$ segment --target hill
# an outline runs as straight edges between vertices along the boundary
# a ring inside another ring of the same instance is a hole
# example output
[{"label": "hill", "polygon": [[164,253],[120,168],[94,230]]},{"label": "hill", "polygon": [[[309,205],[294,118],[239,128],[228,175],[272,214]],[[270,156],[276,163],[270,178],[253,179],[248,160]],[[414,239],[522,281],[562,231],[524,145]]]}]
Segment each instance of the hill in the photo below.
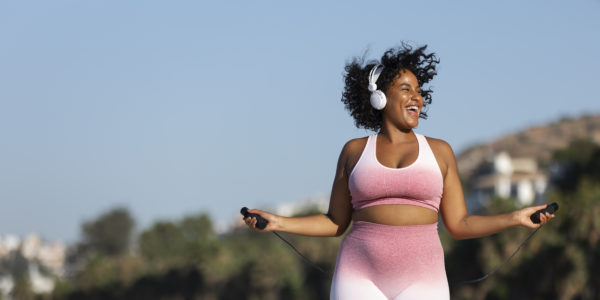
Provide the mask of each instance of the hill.
[{"label": "hill", "polygon": [[512,157],[531,157],[536,158],[541,167],[545,166],[551,158],[553,151],[566,147],[571,141],[588,137],[600,145],[600,114],[598,115],[587,115],[577,118],[563,118],[556,122],[541,126],[535,126],[514,134],[510,134],[488,143],[476,145],[461,152],[457,157],[457,161],[460,173],[466,179],[470,178],[474,170],[483,162],[488,159],[495,153],[502,151],[506,151]]}]

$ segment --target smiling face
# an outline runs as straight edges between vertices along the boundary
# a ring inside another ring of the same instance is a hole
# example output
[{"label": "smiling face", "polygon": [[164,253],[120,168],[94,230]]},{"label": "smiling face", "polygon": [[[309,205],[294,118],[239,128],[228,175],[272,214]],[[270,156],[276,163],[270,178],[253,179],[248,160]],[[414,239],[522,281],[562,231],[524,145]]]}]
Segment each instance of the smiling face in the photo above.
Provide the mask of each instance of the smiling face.
[{"label": "smiling face", "polygon": [[424,100],[420,93],[421,90],[416,76],[410,70],[401,70],[386,92],[387,104],[382,113],[382,118],[383,124],[389,123],[397,128],[405,130],[415,128],[418,124],[420,113],[424,103]]}]

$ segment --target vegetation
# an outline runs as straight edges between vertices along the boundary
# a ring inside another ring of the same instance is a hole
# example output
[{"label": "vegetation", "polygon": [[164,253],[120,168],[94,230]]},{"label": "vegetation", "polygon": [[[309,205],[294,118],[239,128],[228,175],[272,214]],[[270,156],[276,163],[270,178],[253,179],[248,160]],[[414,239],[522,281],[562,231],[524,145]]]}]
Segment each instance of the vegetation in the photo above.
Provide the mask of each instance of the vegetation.
[{"label": "vegetation", "polygon": [[131,235],[134,225],[133,219],[125,208],[117,208],[103,214],[96,220],[84,223],[82,229],[84,236],[84,245],[97,253],[108,256],[117,256],[127,251],[130,245]]}]

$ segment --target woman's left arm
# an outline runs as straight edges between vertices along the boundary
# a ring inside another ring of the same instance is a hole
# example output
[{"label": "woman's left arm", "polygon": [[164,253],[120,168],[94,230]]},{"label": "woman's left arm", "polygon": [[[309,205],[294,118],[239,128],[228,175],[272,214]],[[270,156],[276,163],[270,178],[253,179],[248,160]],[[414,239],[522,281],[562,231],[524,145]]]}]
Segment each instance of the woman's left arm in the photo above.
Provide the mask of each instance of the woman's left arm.
[{"label": "woman's left arm", "polygon": [[535,224],[530,219],[530,215],[541,209],[545,208],[547,205],[534,206],[525,208],[504,214],[489,216],[484,216],[468,215],[458,172],[456,160],[453,152],[450,146],[445,142],[441,140],[437,140],[433,143],[438,161],[442,161],[442,173],[444,180],[443,194],[440,205],[440,209],[445,226],[453,238],[458,239],[464,239],[481,237],[490,235],[511,227],[520,225],[531,228],[538,228],[555,216],[548,213],[540,215],[540,224]]}]

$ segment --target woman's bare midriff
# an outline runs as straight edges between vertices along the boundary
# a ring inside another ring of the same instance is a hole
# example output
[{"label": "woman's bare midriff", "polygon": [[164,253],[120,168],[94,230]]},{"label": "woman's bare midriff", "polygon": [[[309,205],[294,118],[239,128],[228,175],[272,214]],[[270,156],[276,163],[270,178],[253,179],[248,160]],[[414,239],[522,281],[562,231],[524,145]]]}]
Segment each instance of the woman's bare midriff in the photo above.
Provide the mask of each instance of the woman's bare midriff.
[{"label": "woman's bare midriff", "polygon": [[380,224],[397,226],[410,225],[422,225],[436,223],[438,222],[438,214],[433,210],[418,206],[399,204],[392,204],[390,205],[379,205],[367,207],[353,212],[352,217],[352,221],[363,221]]}]

